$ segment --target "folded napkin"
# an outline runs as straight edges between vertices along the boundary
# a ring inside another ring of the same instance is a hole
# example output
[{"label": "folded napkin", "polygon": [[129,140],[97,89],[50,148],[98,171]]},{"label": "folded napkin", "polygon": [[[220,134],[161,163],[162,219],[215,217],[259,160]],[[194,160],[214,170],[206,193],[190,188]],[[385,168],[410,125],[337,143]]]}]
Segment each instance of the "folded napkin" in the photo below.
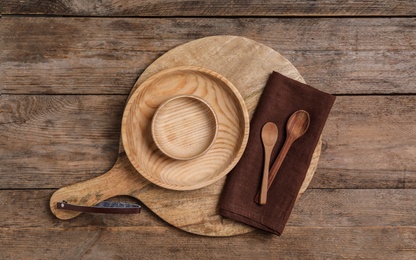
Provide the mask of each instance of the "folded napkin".
[{"label": "folded napkin", "polygon": [[[250,124],[250,133],[248,143],[244,153],[238,164],[228,175],[219,202],[219,213],[224,216],[273,233],[280,236],[289,217],[310,164],[315,149],[331,108],[335,100],[335,96],[320,91],[310,86],[294,80],[273,71],[268,81],[261,96]],[[294,142],[286,156],[268,193],[267,204],[259,205],[254,200],[260,188],[262,176],[264,155],[261,137],[261,129],[266,122],[271,121],[278,125],[279,136],[271,158],[272,165],[282,147],[286,137],[286,124],[291,114],[298,110],[306,110],[310,115],[310,126],[306,133]]]}]

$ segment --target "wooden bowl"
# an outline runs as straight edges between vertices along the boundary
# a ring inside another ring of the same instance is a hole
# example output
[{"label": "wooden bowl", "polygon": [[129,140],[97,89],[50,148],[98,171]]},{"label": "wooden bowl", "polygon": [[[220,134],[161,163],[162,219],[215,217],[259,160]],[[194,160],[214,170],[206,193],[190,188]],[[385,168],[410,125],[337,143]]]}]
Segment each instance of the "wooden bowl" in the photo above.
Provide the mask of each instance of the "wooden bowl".
[{"label": "wooden bowl", "polygon": [[152,121],[152,136],[155,143],[160,150],[166,155],[174,159],[181,160],[187,160],[194,159],[204,154],[212,145],[216,138],[218,130],[218,124],[216,115],[212,107],[205,101],[197,96],[189,95],[178,95],[166,101],[159,106],[154,115]]},{"label": "wooden bowl", "polygon": [[[155,184],[168,189],[179,190],[192,190],[204,187],[215,182],[225,176],[235,165],[241,157],[247,143],[249,128],[249,115],[243,99],[239,92],[233,84],[221,75],[208,69],[191,66],[184,66],[169,69],[159,72],[145,80],[131,95],[126,105],[122,121],[122,140],[124,149],[130,161],[137,171],[144,177]],[[191,160],[176,160],[162,152],[156,144],[153,137],[151,124],[156,111],[163,103],[177,95],[193,95],[203,100],[210,105],[217,117],[217,135],[211,147],[204,153],[198,157]]]}]

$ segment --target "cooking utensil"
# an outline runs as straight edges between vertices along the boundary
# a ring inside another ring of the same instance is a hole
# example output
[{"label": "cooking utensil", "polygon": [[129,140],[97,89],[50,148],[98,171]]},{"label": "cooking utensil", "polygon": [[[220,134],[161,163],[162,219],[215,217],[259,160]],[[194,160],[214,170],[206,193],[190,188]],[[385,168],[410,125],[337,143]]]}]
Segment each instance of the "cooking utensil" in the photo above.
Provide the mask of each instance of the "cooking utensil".
[{"label": "cooking utensil", "polygon": [[268,182],[270,163],[270,159],[271,153],[274,147],[278,137],[278,130],[276,125],[272,122],[268,122],[262,127],[262,131],[261,136],[263,144],[264,150],[264,162],[262,182],[260,194],[260,204],[263,205],[266,203],[267,199]]},{"label": "cooking utensil", "polygon": [[298,110],[291,115],[287,123],[286,128],[286,139],[284,145],[280,151],[278,156],[270,170],[269,175],[268,185],[268,189],[269,189],[276,176],[279,169],[283,161],[287,154],[287,153],[294,141],[301,137],[307,130],[309,126],[310,120],[309,113],[303,110]]},{"label": "cooking utensil", "polygon": [[218,120],[213,108],[204,100],[194,95],[180,95],[172,97],[160,105],[153,116],[151,129],[153,139],[158,148],[165,154],[173,159],[182,160],[188,160],[197,158],[207,152],[214,143],[218,132]]}]

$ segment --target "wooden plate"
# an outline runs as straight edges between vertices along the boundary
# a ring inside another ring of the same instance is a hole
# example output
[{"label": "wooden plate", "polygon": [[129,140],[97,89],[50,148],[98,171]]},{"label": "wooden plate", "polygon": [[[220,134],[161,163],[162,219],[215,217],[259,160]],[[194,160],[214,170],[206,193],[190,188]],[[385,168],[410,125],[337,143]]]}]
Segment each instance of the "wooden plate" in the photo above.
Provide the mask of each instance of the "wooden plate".
[{"label": "wooden plate", "polygon": [[[124,112],[122,122],[122,140],[125,151],[129,159],[138,172],[155,184],[168,189],[177,190],[192,190],[204,187],[224,177],[235,165],[242,155],[247,143],[249,127],[249,116],[242,97],[238,91],[232,83],[219,74],[208,69],[191,66],[182,66],[168,69],[157,73],[143,82],[131,96]],[[218,125],[217,137],[209,150],[199,157],[188,161],[177,160],[169,157],[159,150],[151,135],[151,122],[156,110],[162,103],[177,95],[192,95],[202,99],[210,105],[217,115]]]},{"label": "wooden plate", "polygon": [[187,160],[194,159],[202,155],[208,151],[215,141],[218,131],[218,120],[213,108],[205,100],[193,95],[179,95],[171,98],[160,105],[153,116],[151,127],[152,135],[154,141],[157,147],[167,156],[177,160]]}]

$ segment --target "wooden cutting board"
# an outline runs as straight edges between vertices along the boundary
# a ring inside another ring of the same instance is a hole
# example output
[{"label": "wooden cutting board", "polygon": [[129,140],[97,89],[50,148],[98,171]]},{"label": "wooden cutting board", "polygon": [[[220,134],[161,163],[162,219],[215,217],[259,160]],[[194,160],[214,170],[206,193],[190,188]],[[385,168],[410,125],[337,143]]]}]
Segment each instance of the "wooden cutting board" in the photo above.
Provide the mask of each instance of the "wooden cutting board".
[{"label": "wooden cutting board", "polygon": [[[217,204],[224,184],[225,178],[203,188],[191,191],[175,191],[159,187],[149,182],[137,172],[128,159],[121,144],[119,157],[113,168],[108,172],[96,178],[59,189],[52,196],[50,202],[51,211],[60,219],[69,219],[81,214],[77,212],[58,210],[55,203],[65,200],[69,203],[88,206],[94,205],[106,199],[120,195],[127,195],[138,199],[157,215],[174,226],[190,233],[209,236],[229,236],[246,233],[253,230],[252,227],[218,216]],[[162,70],[178,66],[196,66],[208,68],[221,74],[234,84],[244,98],[249,114],[252,115],[271,71],[276,71],[284,75],[299,81],[304,82],[302,77],[293,65],[276,51],[262,44],[246,38],[235,36],[214,36],[196,40],[177,47],[167,52],[151,64],[141,75],[132,89],[131,94],[135,91],[137,87],[149,77]],[[312,178],[317,166],[321,150],[321,139],[316,148],[299,196],[305,191]]]}]

